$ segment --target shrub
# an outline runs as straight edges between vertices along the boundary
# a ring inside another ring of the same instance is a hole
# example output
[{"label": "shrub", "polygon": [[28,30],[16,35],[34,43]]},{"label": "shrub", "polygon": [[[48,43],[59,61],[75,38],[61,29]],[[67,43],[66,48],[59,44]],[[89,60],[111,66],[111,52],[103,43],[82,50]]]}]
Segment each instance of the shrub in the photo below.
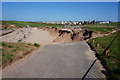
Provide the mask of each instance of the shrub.
[{"label": "shrub", "polygon": [[13,46],[11,45],[6,45],[8,46],[6,47],[13,48]]},{"label": "shrub", "polygon": [[34,43],[33,46],[37,47],[41,46],[37,43]]},{"label": "shrub", "polygon": [[13,49],[12,52],[16,52],[17,50],[18,49]]},{"label": "shrub", "polygon": [[2,42],[1,45],[2,46],[6,46],[6,44]]},{"label": "shrub", "polygon": [[30,43],[27,44],[30,46],[32,46],[32,44]]}]

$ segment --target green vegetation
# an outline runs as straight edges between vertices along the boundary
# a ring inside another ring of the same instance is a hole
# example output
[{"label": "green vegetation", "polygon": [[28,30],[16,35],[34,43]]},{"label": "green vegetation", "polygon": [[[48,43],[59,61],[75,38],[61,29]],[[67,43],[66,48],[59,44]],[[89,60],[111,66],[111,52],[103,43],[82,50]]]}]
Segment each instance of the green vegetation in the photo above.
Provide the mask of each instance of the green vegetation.
[{"label": "green vegetation", "polygon": [[120,51],[120,46],[118,45],[120,45],[119,41],[120,39],[120,35],[119,37],[120,33],[120,32],[117,32],[117,33],[109,35],[109,36],[95,38],[88,41],[88,43],[90,43],[95,51],[98,52],[96,54],[99,58],[99,60],[100,58],[103,63],[104,61],[104,64],[106,67],[108,71],[111,75],[112,78],[116,78],[120,79],[120,74],[119,76],[120,70],[120,54],[119,49]]},{"label": "green vegetation", "polygon": [[34,42],[33,46],[37,47],[41,46],[39,44],[35,43]]},{"label": "green vegetation", "polygon": [[112,22],[114,23],[111,23],[99,24],[100,23],[86,25],[81,25],[81,27],[94,27],[92,26],[97,27],[119,27],[120,23],[116,22]]},{"label": "green vegetation", "polygon": [[114,29],[117,29],[114,27],[86,27],[87,30],[91,30],[95,32],[96,33],[105,33],[110,32]]},{"label": "green vegetation", "polygon": [[0,25],[2,25],[2,21],[0,21]]},{"label": "green vegetation", "polygon": [[81,27],[85,27],[87,30],[91,30],[95,32],[96,33],[105,33],[110,32],[114,29],[118,28],[120,24],[120,23],[116,22],[112,23],[100,24],[96,23],[96,24],[82,25],[81,26]]},{"label": "green vegetation", "polygon": [[108,23],[104,24],[94,24],[97,26],[107,26],[118,27],[120,24],[120,23],[116,22],[112,23]]},{"label": "green vegetation", "polygon": [[[113,30],[118,28],[120,24],[120,23],[115,22],[117,23],[113,22],[115,23],[111,23],[101,24],[97,24],[99,23],[94,24],[84,25],[80,25],[80,27],[82,27],[88,30],[91,30],[95,33],[107,33],[112,31]],[[70,25],[73,26],[79,26],[77,25]]]},{"label": "green vegetation", "polygon": [[0,45],[0,52],[1,50],[0,56],[2,53],[2,62],[1,61],[0,63],[2,63],[2,66],[3,68],[8,65],[15,61],[16,60],[20,59],[21,58],[22,58],[35,49],[40,46],[40,45],[36,43],[34,44],[28,43],[30,44],[24,43],[15,43],[1,42]]},{"label": "green vegetation", "polygon": [[56,24],[43,24],[40,22],[31,22],[19,21],[3,21],[2,23],[3,25],[8,24],[13,24],[17,26],[26,27],[28,25],[31,27],[63,27],[63,26]]},{"label": "green vegetation", "polygon": [[2,46],[2,43],[0,43],[0,46]]}]

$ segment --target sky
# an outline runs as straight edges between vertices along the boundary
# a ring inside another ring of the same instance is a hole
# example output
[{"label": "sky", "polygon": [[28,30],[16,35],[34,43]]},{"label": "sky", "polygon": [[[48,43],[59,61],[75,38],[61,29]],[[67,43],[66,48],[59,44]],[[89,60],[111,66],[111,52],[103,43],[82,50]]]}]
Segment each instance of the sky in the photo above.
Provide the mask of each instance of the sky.
[{"label": "sky", "polygon": [[79,21],[90,20],[107,21],[118,21],[118,2],[2,2],[2,19],[5,20],[10,20],[27,21]]},{"label": "sky", "polygon": [[3,2],[119,2],[119,0],[0,0]]}]

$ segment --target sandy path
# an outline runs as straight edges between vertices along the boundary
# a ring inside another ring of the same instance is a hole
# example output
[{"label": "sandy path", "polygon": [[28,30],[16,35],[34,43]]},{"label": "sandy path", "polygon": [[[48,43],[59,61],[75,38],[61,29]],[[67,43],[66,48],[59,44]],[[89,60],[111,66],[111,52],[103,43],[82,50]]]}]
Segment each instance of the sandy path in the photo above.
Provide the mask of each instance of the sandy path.
[{"label": "sandy path", "polygon": [[39,43],[40,45],[44,45],[49,43],[55,39],[57,37],[55,37],[51,35],[50,35],[48,31],[44,31],[40,29],[28,27],[29,28],[23,28],[17,29],[13,32],[9,34],[5,35],[1,37],[0,36],[0,41],[11,42],[19,42],[34,43]]},{"label": "sandy path", "polygon": [[55,39],[56,37],[50,35],[48,31],[44,31],[40,29],[34,28],[32,28],[31,33],[32,34],[23,40],[23,41],[33,43],[38,43],[42,45],[48,44],[49,43]]}]

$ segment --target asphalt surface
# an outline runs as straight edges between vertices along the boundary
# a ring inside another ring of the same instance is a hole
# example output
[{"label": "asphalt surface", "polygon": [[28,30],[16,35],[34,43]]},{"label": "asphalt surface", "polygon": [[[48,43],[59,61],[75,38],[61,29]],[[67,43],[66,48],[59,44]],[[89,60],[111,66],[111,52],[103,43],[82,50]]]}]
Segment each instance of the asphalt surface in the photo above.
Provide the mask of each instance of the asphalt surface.
[{"label": "asphalt surface", "polygon": [[[86,72],[95,59],[94,52],[92,52],[86,43],[82,41],[78,42],[77,42],[62,44],[52,44],[44,46],[35,52],[33,53],[28,57],[27,57],[4,69],[2,75],[3,78],[82,78],[83,76]],[[87,75],[86,78],[104,78],[103,74],[101,73],[101,69],[98,63],[96,62],[95,64]]]}]

